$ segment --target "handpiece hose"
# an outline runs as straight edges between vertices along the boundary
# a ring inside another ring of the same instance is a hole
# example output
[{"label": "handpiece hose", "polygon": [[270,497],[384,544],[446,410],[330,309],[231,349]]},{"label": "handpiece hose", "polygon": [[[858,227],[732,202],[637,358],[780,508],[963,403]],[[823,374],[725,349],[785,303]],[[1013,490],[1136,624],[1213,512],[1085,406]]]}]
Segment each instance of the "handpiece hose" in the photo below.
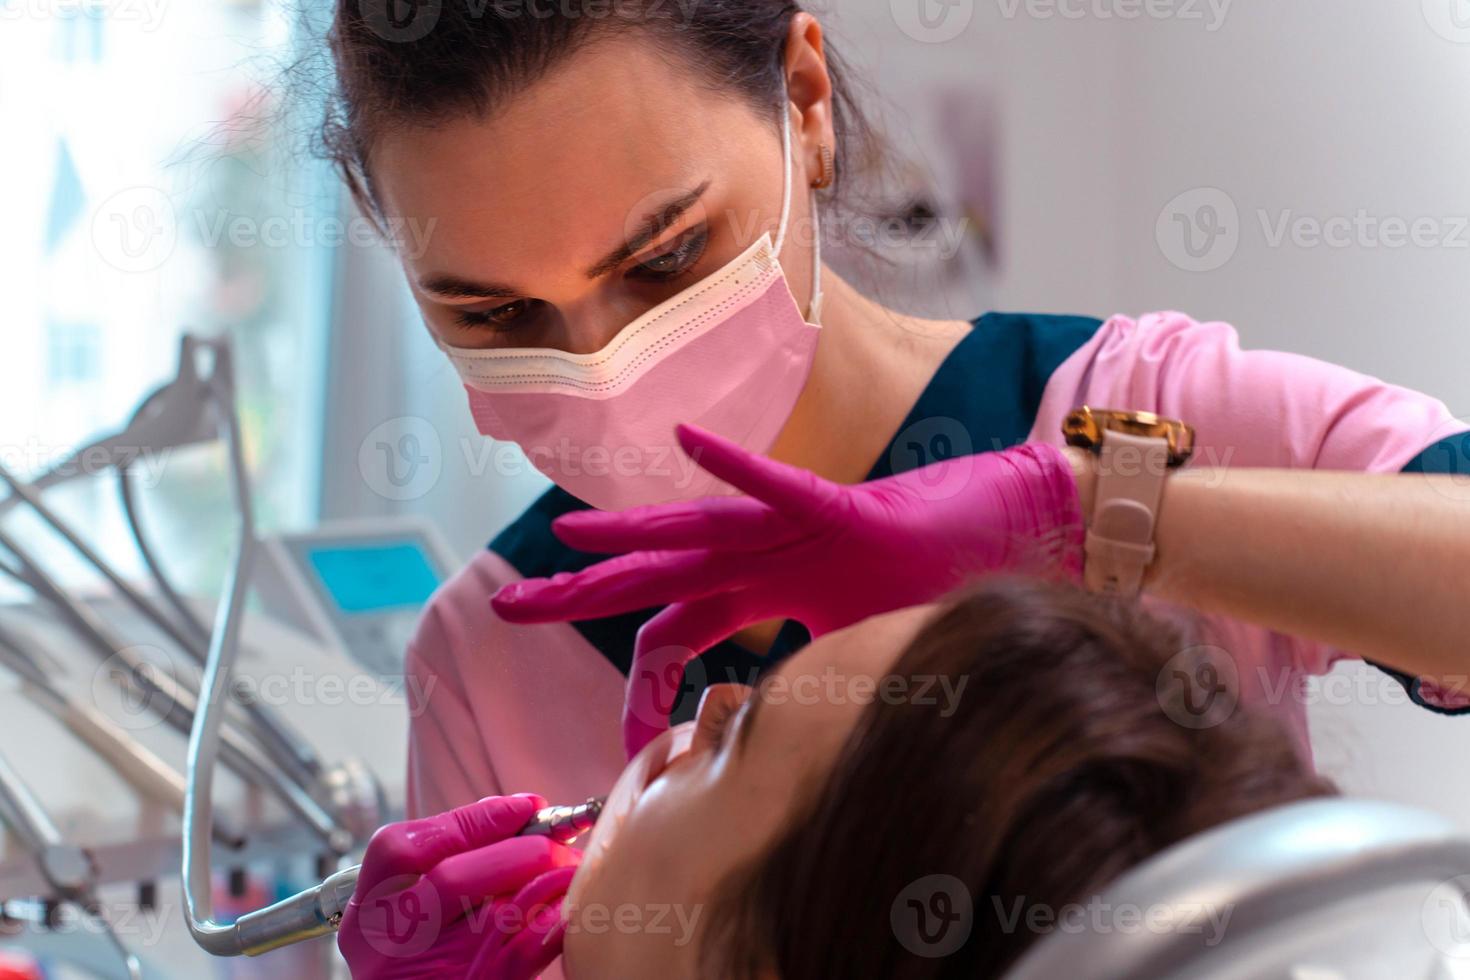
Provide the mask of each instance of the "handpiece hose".
[{"label": "handpiece hose", "polygon": [[[234,951],[212,950],[220,955],[256,955],[334,932],[339,928],[343,912],[356,887],[361,866],[354,866],[329,876],[321,884],[258,911],[241,916],[234,924]],[[567,844],[585,833],[595,824],[601,813],[603,800],[595,797],[580,805],[548,807],[537,812],[517,836],[546,836]]]}]

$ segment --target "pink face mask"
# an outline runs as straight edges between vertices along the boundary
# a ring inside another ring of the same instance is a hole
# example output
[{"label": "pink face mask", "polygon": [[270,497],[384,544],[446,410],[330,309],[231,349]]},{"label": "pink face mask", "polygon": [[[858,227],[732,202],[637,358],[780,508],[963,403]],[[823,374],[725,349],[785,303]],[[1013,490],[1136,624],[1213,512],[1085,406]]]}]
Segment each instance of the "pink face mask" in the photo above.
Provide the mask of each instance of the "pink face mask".
[{"label": "pink face mask", "polygon": [[789,112],[784,114],[783,137],[786,171],[780,227],[774,245],[768,232],[731,263],[623,328],[601,352],[577,355],[552,349],[462,350],[441,344],[467,388],[472,415],[481,434],[518,444],[538,470],[574,496],[603,511],[735,492],[682,456],[673,432],[679,423],[692,423],[717,433],[758,454],[768,451],[789,417],[811,371],[820,332],[821,284],[820,233],[817,229],[810,323],[803,317],[778,262],[790,219],[793,173]]}]

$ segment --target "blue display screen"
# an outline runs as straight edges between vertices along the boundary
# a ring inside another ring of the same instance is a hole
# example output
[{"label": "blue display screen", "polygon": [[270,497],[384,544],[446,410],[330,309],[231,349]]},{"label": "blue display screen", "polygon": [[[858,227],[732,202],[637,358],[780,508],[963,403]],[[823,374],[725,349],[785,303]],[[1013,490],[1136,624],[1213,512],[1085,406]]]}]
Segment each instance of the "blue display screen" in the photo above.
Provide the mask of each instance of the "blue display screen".
[{"label": "blue display screen", "polygon": [[314,548],[308,551],[307,557],[325,589],[344,613],[353,614],[375,612],[397,608],[422,606],[441,583],[423,549],[414,543]]}]

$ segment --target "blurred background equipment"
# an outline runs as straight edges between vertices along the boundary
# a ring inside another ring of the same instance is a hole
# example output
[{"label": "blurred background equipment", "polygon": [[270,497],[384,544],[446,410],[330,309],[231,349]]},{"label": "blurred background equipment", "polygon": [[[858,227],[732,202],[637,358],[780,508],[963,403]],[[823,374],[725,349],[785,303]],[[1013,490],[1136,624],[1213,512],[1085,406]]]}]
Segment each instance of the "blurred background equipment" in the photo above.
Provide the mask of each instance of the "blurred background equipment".
[{"label": "blurred background equipment", "polygon": [[[185,912],[192,932],[202,944],[229,942],[232,920],[275,898],[250,876],[247,862],[269,857],[285,865],[316,854],[307,878],[340,861],[401,808],[402,750],[407,713],[401,704],[382,730],[395,741],[354,740],[352,730],[385,689],[402,682],[402,665],[388,651],[402,636],[381,627],[410,620],[448,571],[447,559],[421,527],[394,525],[319,533],[271,543],[269,551],[299,556],[317,575],[289,565],[251,564],[256,549],[249,483],[240,449],[230,344],[184,336],[180,342],[177,376],[147,396],[124,428],[84,445],[30,482],[0,464],[0,479],[10,488],[0,512],[27,511],[63,544],[94,571],[112,605],[87,589],[62,583],[6,529],[0,529],[1,570],[32,592],[31,603],[8,606],[0,631],[4,662],[22,684],[9,694],[18,709],[5,717],[23,719],[25,697],[81,738],[48,757],[49,767],[85,768],[87,748],[133,791],[96,798],[86,783],[66,782],[60,798],[71,816],[72,843],[19,772],[0,758],[0,814],[18,846],[0,853],[0,883],[5,895],[35,895],[42,911],[33,929],[54,930],[56,903],[67,903],[97,922],[116,948],[126,976],[143,975],[124,922],[141,906],[158,907],[157,882],[179,876],[177,849],[182,844]],[[219,518],[238,527],[237,556],[212,625],[206,625],[205,604],[185,597],[139,520],[130,471],[142,453],[164,453],[218,440],[227,444],[236,507]],[[132,537],[150,576],[147,589],[129,582],[78,530],[46,504],[43,495],[84,473],[72,462],[88,458],[91,476],[114,470]],[[355,756],[323,764],[308,734],[283,715],[304,713],[357,750],[368,744],[384,778]],[[241,648],[259,628],[280,634],[253,671],[254,689],[237,687],[231,674]],[[267,595],[290,596],[299,626],[273,623],[265,613],[245,611],[252,581]],[[138,902],[107,908],[97,888],[119,880],[138,883]],[[161,803],[174,830],[159,841],[134,817]],[[240,784],[226,787],[218,821],[213,804],[215,756],[221,758]],[[314,974],[331,969],[330,943],[281,955],[315,959]],[[329,698],[321,680],[357,694],[344,699],[350,713],[330,719],[319,709],[342,706],[342,695]],[[175,729],[167,750],[144,743],[158,726]],[[189,736],[183,776],[161,753],[179,757],[179,736]],[[211,837],[230,851],[223,868],[211,861]],[[19,729],[5,733],[7,745],[22,745]],[[273,695],[270,681],[296,684]],[[365,673],[363,659],[372,659],[381,673]],[[168,976],[170,968],[152,966],[149,975]],[[331,635],[308,627],[336,623]],[[229,885],[222,893],[215,882],[222,871]],[[288,891],[295,878],[270,883]],[[331,674],[313,670],[327,660]],[[382,785],[392,786],[392,809]],[[87,696],[74,691],[85,679]],[[174,901],[162,903],[177,918]]]}]

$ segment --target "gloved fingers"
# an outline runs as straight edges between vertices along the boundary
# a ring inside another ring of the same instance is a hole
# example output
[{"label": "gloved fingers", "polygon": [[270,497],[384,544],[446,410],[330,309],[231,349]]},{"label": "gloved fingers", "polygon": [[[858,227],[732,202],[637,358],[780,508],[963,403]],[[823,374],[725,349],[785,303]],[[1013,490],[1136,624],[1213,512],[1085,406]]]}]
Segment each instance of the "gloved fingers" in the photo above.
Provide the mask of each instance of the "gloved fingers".
[{"label": "gloved fingers", "polygon": [[623,719],[624,742],[629,760],[670,725],[670,716],[683,684],[685,665],[721,641],[750,624],[770,618],[757,595],[719,593],[697,601],[675,603],[654,616],[638,631],[633,661],[628,676]]},{"label": "gloved fingers", "polygon": [[533,921],[526,928],[498,950],[494,958],[479,970],[472,968],[468,976],[485,980],[534,980],[562,954],[567,926],[555,908],[542,908],[537,912]]},{"label": "gloved fingers", "polygon": [[[419,909],[421,914],[433,914],[441,928],[477,913],[485,903],[498,896],[514,895],[528,884],[546,873],[566,868],[574,869],[580,858],[579,852],[546,836],[513,838],[446,858],[401,894],[407,899],[406,907]],[[495,922],[485,922],[485,929],[494,929]]]},{"label": "gloved fingers", "polygon": [[490,797],[436,816],[392,824],[379,829],[372,837],[367,847],[353,898],[367,895],[394,878],[422,876],[450,856],[491,844],[516,835],[547,802],[533,793],[504,797]]},{"label": "gloved fingers", "polygon": [[766,555],[696,551],[644,551],[612,558],[575,573],[562,573],[548,579],[531,579],[506,585],[493,596],[490,603],[498,615],[509,623],[531,623],[596,619],[703,597],[740,586],[751,580],[769,559]]},{"label": "gloved fingers", "polygon": [[753,551],[780,547],[803,534],[802,527],[761,501],[745,497],[714,497],[693,501],[641,507],[622,512],[576,511],[554,520],[552,527],[557,537],[569,546],[586,552],[616,554],[637,551],[706,549],[720,551]]},{"label": "gloved fingers", "polygon": [[744,493],[765,503],[801,524],[820,521],[830,513],[831,506],[843,492],[841,487],[806,470],[751,453],[738,445],[715,434],[691,425],[682,425],[675,429],[682,448],[702,468]]},{"label": "gloved fingers", "polygon": [[[513,977],[532,977],[560,954],[562,930],[557,930],[554,943],[547,943],[551,933],[541,923],[560,925],[562,903],[577,869],[572,865],[543,873],[522,887],[513,898],[497,906],[491,932],[477,954],[469,972],[469,977],[503,979]],[[556,917],[553,923],[546,918],[548,910]],[[525,939],[527,933],[533,933],[532,940]],[[537,952],[543,952],[547,958],[541,959]]]}]

